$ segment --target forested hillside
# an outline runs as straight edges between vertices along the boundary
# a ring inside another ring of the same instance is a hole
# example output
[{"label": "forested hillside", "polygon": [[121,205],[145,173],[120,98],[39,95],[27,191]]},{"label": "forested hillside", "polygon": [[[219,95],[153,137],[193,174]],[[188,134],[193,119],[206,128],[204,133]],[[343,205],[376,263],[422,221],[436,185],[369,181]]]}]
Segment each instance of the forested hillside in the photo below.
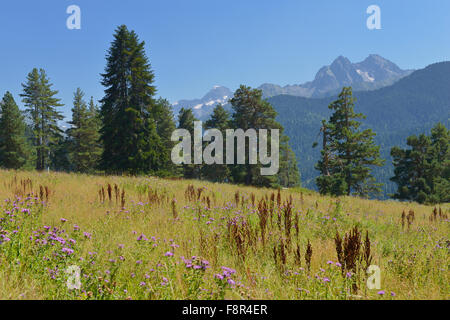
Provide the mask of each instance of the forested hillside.
[{"label": "forested hillside", "polygon": [[[387,160],[384,167],[374,169],[374,174],[378,181],[384,183],[383,190],[384,196],[396,192],[396,185],[388,179],[393,176],[392,160],[390,156],[390,149],[394,146],[405,146],[406,138],[411,135],[428,132],[437,122],[441,122],[448,127],[450,112],[450,62],[444,62],[431,65],[404,78],[393,85],[379,90],[353,93],[356,98],[355,111],[365,114],[367,118],[363,121],[363,127],[373,129],[376,133],[375,142],[381,146],[381,157]],[[314,179],[319,173],[313,168],[320,155],[320,148],[312,149],[313,143],[319,139],[321,120],[330,116],[329,104],[337,98],[335,96],[321,99],[312,99],[282,95],[268,99],[278,113],[278,119],[285,129],[285,133],[290,137],[290,143],[297,157],[301,174],[303,186],[311,188],[316,188]]]}]

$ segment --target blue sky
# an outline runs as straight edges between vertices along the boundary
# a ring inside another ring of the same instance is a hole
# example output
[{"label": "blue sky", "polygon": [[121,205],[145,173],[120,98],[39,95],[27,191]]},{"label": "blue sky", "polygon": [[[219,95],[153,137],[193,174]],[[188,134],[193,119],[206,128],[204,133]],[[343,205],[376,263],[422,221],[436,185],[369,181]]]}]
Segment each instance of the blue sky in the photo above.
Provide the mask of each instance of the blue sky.
[{"label": "blue sky", "polygon": [[[200,97],[215,85],[224,85],[233,90],[241,84],[256,86],[268,82],[282,85],[302,83],[313,79],[319,68],[330,63],[339,55],[344,55],[354,62],[362,61],[368,54],[376,53],[396,63],[403,69],[422,68],[432,63],[450,59],[450,0],[421,1],[413,0],[347,0],[343,1],[327,0],[306,1],[300,0],[229,0],[225,1],[211,0],[133,0],[127,1],[107,0],[44,0],[40,1],[8,0],[0,3],[0,95],[7,90],[12,92],[20,106],[21,84],[33,67],[45,68],[65,106],[64,114],[69,117],[73,93],[80,86],[87,95],[99,100],[104,93],[99,81],[105,66],[105,55],[116,27],[122,23],[136,31],[145,44],[156,78],[157,94],[172,101]],[[66,8],[73,3],[81,8],[81,30],[67,30],[66,25]],[[373,4],[380,6],[382,30],[368,30],[366,26],[366,8]]]}]

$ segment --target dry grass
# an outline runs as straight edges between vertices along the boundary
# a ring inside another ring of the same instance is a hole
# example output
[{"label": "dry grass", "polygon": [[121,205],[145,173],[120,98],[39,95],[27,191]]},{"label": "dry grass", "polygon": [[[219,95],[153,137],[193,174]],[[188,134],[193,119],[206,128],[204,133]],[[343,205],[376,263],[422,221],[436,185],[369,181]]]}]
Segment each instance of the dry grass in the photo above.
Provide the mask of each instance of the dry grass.
[{"label": "dry grass", "polygon": [[[188,299],[220,299],[224,298],[247,299],[448,299],[450,290],[449,271],[449,205],[434,207],[390,201],[373,201],[348,197],[336,198],[322,197],[308,190],[274,190],[183,180],[166,180],[149,177],[106,177],[70,174],[0,171],[0,199],[12,199],[3,203],[0,213],[0,231],[11,239],[0,244],[0,299]],[[66,232],[60,234],[65,240],[74,239],[76,244],[40,244],[28,239],[35,230],[44,231],[43,226],[56,227]],[[369,263],[381,267],[381,290],[367,290],[365,269]],[[69,265],[79,265],[82,271],[81,290],[69,290],[66,286],[67,275],[63,272]],[[20,211],[11,223],[5,212],[11,210],[13,200],[19,209],[30,208],[33,218],[23,217]],[[30,205],[23,200],[32,193],[37,199]],[[64,246],[75,251],[66,255],[60,253]],[[338,261],[345,262],[344,267],[335,266]]]}]

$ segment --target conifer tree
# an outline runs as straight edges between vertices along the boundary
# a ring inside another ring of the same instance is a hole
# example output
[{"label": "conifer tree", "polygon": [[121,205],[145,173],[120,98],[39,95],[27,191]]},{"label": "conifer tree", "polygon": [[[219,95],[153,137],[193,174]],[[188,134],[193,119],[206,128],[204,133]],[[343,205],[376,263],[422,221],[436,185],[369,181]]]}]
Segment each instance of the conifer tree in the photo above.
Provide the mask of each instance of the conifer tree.
[{"label": "conifer tree", "polygon": [[352,96],[352,91],[351,87],[344,87],[337,100],[329,105],[329,109],[334,111],[328,122],[323,122],[322,130],[324,137],[324,141],[321,159],[315,167],[322,173],[317,179],[317,184],[321,193],[326,193],[336,195],[349,195],[353,194],[361,196],[366,196],[380,191],[380,184],[376,183],[371,171],[374,166],[382,166],[384,161],[379,156],[379,147],[374,144],[373,138],[375,135],[371,129],[360,130],[361,123],[357,119],[365,119],[365,115],[354,112],[354,104],[355,100]]},{"label": "conifer tree", "polygon": [[407,143],[408,149],[402,149],[398,147],[393,147],[391,151],[394,167],[394,176],[390,179],[398,185],[398,191],[392,196],[396,199],[403,200],[416,201],[420,203],[428,203],[432,204],[450,202],[450,132],[443,124],[439,123],[431,130],[431,135],[427,137],[424,133],[418,136],[411,136],[407,138]]},{"label": "conifer tree", "polygon": [[172,109],[170,102],[166,99],[160,98],[156,102],[154,107],[152,111],[152,115],[155,120],[156,124],[156,130],[159,137],[161,141],[163,147],[161,150],[161,160],[162,164],[158,173],[159,175],[163,175],[176,176],[178,172],[176,167],[171,160],[171,153],[172,149],[175,144],[171,139],[172,134],[176,127],[176,126]]},{"label": "conifer tree", "polygon": [[52,85],[43,69],[38,70],[35,68],[27,75],[27,82],[23,85],[23,93],[19,96],[23,97],[27,112],[31,120],[33,126],[34,146],[36,149],[36,170],[43,170],[50,165],[49,158],[57,143],[61,137],[62,131],[59,127],[57,122],[64,118],[56,108],[64,105],[54,96],[59,92],[51,89]]},{"label": "conifer tree", "polygon": [[193,163],[193,159],[194,151],[193,147],[194,131],[194,122],[199,120],[195,118],[195,117],[191,109],[180,108],[182,109],[179,111],[178,120],[178,129],[184,129],[190,132],[191,138],[191,164],[182,164],[184,178],[189,179],[201,179],[201,171],[202,165]]},{"label": "conifer tree", "polygon": [[88,115],[86,131],[87,141],[89,141],[89,146],[88,150],[89,156],[88,165],[90,173],[91,172],[98,168],[100,161],[102,153],[102,147],[100,139],[101,120],[100,116],[100,112],[97,106],[95,105],[93,97],[91,97],[88,108]]},{"label": "conifer tree", "polygon": [[[219,130],[222,134],[223,140],[223,145],[226,146],[226,130],[231,128],[231,122],[230,115],[220,103],[214,109],[210,117],[210,119],[205,122],[205,130],[211,129],[215,129]],[[217,182],[230,182],[230,176],[231,172],[229,166],[225,161],[225,154],[223,154],[222,164],[218,164],[204,165],[203,170],[203,174],[206,179],[210,181]]]},{"label": "conifer tree", "polygon": [[24,166],[29,155],[29,147],[25,135],[25,126],[24,119],[11,93],[7,91],[0,103],[0,166],[9,169],[19,169]]},{"label": "conifer tree", "polygon": [[[327,120],[322,120],[321,132],[323,137],[322,144],[321,157],[315,167],[316,169],[320,171],[320,175],[316,178],[316,182],[318,189],[321,194],[330,194],[336,196],[341,196],[346,194],[347,190],[347,185],[343,173],[344,172],[333,170],[332,165],[334,156],[331,152],[331,144],[334,142],[329,138],[330,132],[330,125],[325,121]],[[313,146],[314,147],[318,146],[316,142]]]},{"label": "conifer tree", "polygon": [[[261,129],[268,129],[270,134],[270,129],[279,129],[281,138],[283,128],[275,119],[276,113],[271,104],[262,98],[262,91],[242,85],[235,92],[231,102],[233,109],[232,123],[235,129],[241,129],[245,131],[249,129],[255,129],[257,132]],[[246,158],[245,165],[237,165],[233,166],[233,177],[235,182],[259,186],[274,186],[277,182],[276,176],[262,176],[260,173],[261,164],[253,165],[249,163],[248,155],[249,145],[247,138],[245,142]],[[270,141],[270,136],[267,140]]]},{"label": "conifer tree", "polygon": [[67,130],[68,137],[70,142],[70,160],[73,170],[77,172],[92,173],[97,165],[101,150],[99,146],[99,125],[97,111],[92,98],[91,99],[89,109],[84,99],[84,93],[79,87],[74,94],[72,113],[72,121],[68,123],[73,126]]},{"label": "conifer tree", "polygon": [[52,152],[49,158],[50,166],[54,171],[63,172],[69,172],[74,170],[73,162],[71,161],[70,154],[71,146],[72,148],[71,141],[67,135],[63,136],[59,136],[57,140],[53,143]]},{"label": "conifer tree", "polygon": [[156,171],[162,166],[161,156],[164,148],[158,135],[155,121],[152,117],[152,108],[155,104],[154,97],[156,89],[153,85],[154,75],[150,68],[150,64],[144,50],[145,43],[140,41],[134,31],[130,31],[123,25],[117,29],[112,43],[107,55],[107,65],[103,75],[102,84],[105,88],[105,95],[101,102],[101,116],[102,120],[101,137],[104,147],[101,161],[103,169],[109,172],[126,172],[134,174]]},{"label": "conifer tree", "polygon": [[277,182],[280,186],[289,188],[301,186],[300,179],[300,174],[298,168],[296,156],[292,150],[289,145],[289,138],[285,135],[280,136],[280,163],[279,172],[277,176],[278,178]]}]

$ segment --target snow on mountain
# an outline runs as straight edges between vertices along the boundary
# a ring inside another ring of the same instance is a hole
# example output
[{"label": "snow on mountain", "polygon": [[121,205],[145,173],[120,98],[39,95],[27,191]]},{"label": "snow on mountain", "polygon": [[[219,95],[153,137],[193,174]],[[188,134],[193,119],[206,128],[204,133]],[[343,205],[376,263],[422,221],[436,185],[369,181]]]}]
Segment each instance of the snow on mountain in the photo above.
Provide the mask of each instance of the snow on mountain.
[{"label": "snow on mountain", "polygon": [[364,61],[357,63],[352,63],[348,58],[341,56],[335,59],[331,65],[322,67],[318,72],[313,81],[298,85],[291,85],[283,87],[272,84],[265,84],[259,88],[263,90],[265,98],[282,94],[306,97],[323,97],[335,94],[345,86],[352,86],[354,91],[369,90],[373,90],[390,85],[413,72],[413,70],[402,70],[394,63],[376,54],[370,54]]},{"label": "snow on mountain", "polygon": [[219,85],[215,85],[203,98],[199,99],[185,100],[181,100],[176,102],[172,104],[175,116],[176,117],[181,109],[182,108],[191,108],[194,114],[198,119],[203,120],[207,117],[218,104],[226,105],[231,98],[233,94],[230,89]]},{"label": "snow on mountain", "polygon": [[[341,90],[343,86],[352,86],[354,91],[359,91],[374,90],[391,85],[402,78],[410,74],[415,70],[402,70],[394,63],[376,54],[371,54],[364,61],[357,63],[353,63],[346,57],[340,56],[333,61],[331,65],[322,67],[317,73],[313,81],[307,82],[303,84],[282,86],[274,84],[266,83],[257,88],[262,90],[264,98],[280,95],[287,95],[316,98],[330,96],[336,94]],[[232,90],[216,84],[203,98],[190,100],[181,100],[172,104],[176,117],[181,108],[191,108],[195,116],[202,121],[208,118],[215,106],[219,104],[226,105],[233,96]]]}]

